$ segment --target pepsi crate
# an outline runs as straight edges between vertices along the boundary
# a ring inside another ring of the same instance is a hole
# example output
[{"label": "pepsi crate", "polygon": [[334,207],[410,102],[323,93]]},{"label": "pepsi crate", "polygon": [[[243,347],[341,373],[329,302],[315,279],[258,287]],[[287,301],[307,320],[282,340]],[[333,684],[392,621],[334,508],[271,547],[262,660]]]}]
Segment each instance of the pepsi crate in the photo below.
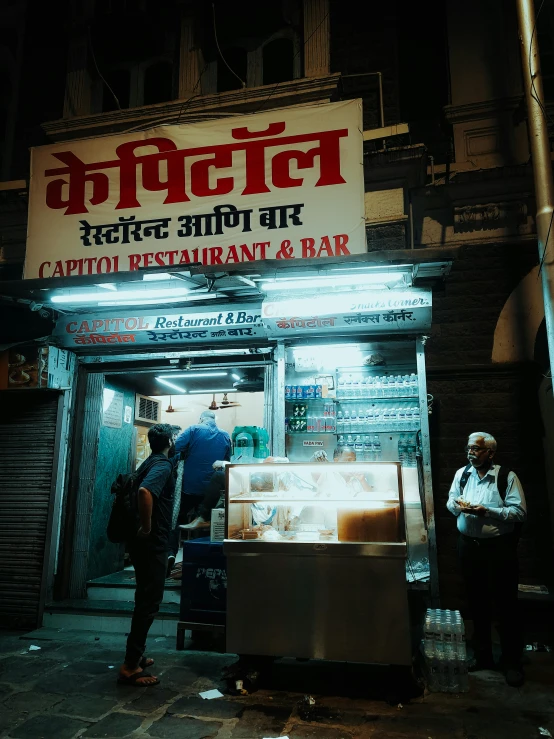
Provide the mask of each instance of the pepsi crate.
[{"label": "pepsi crate", "polygon": [[183,542],[183,554],[180,611],[180,620],[184,622],[200,624],[207,626],[212,625],[224,626],[226,615],[227,582],[226,559],[223,553],[223,542],[212,542],[208,536]]}]

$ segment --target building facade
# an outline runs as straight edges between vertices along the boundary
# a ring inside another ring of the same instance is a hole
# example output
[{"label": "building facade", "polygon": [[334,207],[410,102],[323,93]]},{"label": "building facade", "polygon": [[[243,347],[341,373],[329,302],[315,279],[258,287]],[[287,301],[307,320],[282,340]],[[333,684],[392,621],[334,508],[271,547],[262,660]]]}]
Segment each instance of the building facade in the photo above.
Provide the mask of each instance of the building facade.
[{"label": "building facade", "polygon": [[[533,190],[514,2],[499,0],[486,3],[437,0],[419,6],[395,0],[376,7],[345,0],[283,0],[268,9],[250,1],[208,4],[189,0],[155,4],[147,0],[79,0],[57,11],[66,17],[65,32],[43,60],[31,48],[41,18],[20,3],[8,3],[5,9],[22,36],[17,47],[6,51],[6,69],[11,69],[10,97],[4,109],[5,130],[14,152],[5,149],[0,187],[0,269],[3,280],[19,280],[25,254],[27,167],[26,146],[142,130],[158,125],[196,122],[310,103],[362,98],[363,104],[366,245],[384,264],[415,252],[453,262],[449,274],[434,291],[433,325],[426,347],[439,572],[443,607],[458,607],[462,598],[455,557],[455,521],[444,508],[454,471],[464,464],[464,446],[469,432],[485,429],[499,441],[498,461],[518,471],[528,497],[529,519],[522,542],[522,582],[545,584],[552,560],[552,517],[554,506],[554,465],[548,452],[554,441],[554,407],[540,287]],[[2,307],[17,316],[17,335],[5,334],[3,344],[45,335],[53,317],[6,295]],[[31,74],[45,63],[53,78],[41,111],[26,109]],[[547,2],[539,23],[546,72],[554,49],[550,28],[551,4]],[[59,17],[48,23],[59,33]],[[64,52],[65,67],[57,58]]]}]

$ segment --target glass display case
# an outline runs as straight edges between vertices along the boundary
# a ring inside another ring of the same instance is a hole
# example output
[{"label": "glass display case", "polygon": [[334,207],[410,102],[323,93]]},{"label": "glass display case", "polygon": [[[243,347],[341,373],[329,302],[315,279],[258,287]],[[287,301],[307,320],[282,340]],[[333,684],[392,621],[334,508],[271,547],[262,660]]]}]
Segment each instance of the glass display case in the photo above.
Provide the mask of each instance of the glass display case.
[{"label": "glass display case", "polygon": [[409,665],[412,661],[406,579],[407,550],[402,468],[398,462],[312,463],[229,465],[226,469],[227,478],[225,554],[227,558],[228,594],[226,636],[226,651],[237,653]]},{"label": "glass display case", "polygon": [[385,462],[357,463],[337,463],[238,465],[228,465],[227,528],[227,540],[258,541],[288,544],[299,543],[401,543],[406,542],[401,468],[399,464]]}]

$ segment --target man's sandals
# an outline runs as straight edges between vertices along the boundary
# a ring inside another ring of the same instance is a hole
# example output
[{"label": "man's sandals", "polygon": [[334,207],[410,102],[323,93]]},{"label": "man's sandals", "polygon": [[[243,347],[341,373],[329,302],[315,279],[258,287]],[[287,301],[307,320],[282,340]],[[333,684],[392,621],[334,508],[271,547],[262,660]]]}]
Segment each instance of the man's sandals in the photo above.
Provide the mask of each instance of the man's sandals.
[{"label": "man's sandals", "polygon": [[154,678],[145,668],[149,667],[154,664],[154,659],[143,657],[139,663],[140,671],[127,676],[120,673],[117,680],[118,684],[126,685],[134,687],[151,687],[159,684],[161,682],[156,677],[154,681],[146,682],[140,682],[145,678]]}]

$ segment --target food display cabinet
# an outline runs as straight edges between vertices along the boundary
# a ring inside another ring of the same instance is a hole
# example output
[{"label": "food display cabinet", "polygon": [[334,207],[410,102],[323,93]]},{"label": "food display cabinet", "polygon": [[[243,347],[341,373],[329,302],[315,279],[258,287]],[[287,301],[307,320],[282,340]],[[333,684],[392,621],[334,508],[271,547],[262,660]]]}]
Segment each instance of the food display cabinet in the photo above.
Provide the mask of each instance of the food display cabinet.
[{"label": "food display cabinet", "polygon": [[226,535],[224,550],[227,557],[228,596],[227,611],[227,651],[234,653],[409,665],[412,661],[406,577],[407,530],[402,468],[398,462],[355,462],[351,463],[319,463],[235,465],[227,466]]}]

